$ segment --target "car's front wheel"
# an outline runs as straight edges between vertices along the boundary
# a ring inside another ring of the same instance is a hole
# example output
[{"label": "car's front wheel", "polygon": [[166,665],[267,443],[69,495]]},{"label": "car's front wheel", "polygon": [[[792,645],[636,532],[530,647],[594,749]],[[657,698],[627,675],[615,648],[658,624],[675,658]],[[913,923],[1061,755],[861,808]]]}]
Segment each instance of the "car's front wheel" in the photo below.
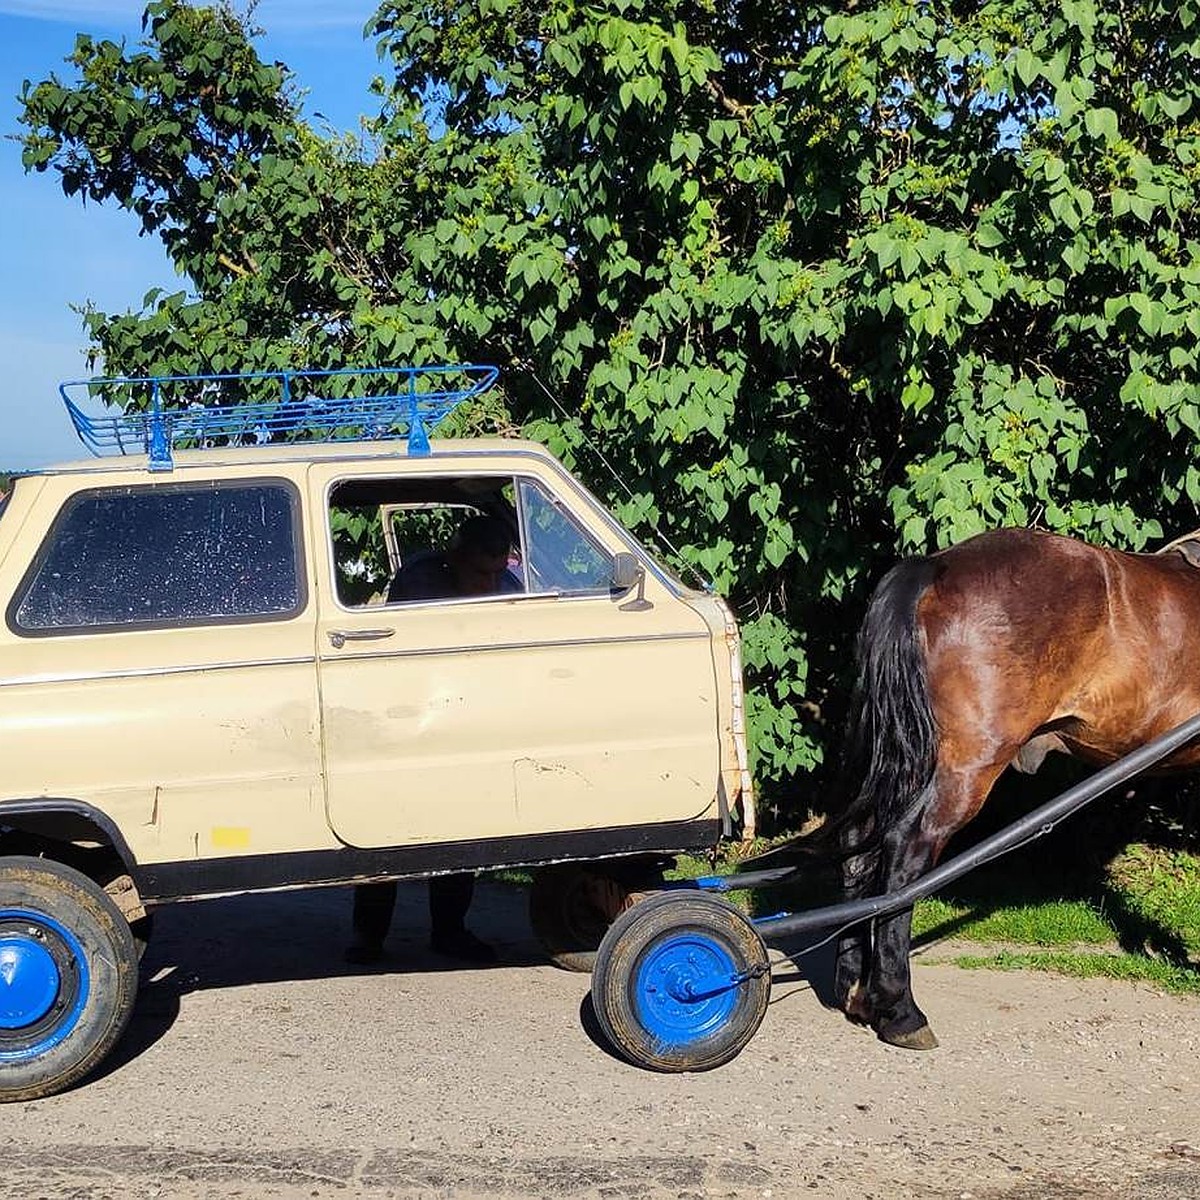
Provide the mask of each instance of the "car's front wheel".
[{"label": "car's front wheel", "polygon": [[91,879],[72,868],[50,860],[21,856],[0,857],[0,1102],[36,1099],[64,1090],[95,1068],[116,1045],[132,1014],[138,983],[138,953],[130,926],[112,900]]}]

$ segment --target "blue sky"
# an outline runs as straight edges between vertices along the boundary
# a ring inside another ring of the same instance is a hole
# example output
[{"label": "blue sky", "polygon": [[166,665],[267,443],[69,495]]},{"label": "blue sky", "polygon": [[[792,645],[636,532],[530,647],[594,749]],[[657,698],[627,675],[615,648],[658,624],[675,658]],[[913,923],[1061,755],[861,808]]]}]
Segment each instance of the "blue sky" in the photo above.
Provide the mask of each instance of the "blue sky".
[{"label": "blue sky", "polygon": [[[152,286],[182,286],[155,240],[139,237],[135,221],[120,211],[64,198],[54,173],[24,175],[19,144],[7,136],[0,143],[0,371],[0,469],[25,469],[83,455],[57,393],[58,382],[86,375],[81,319],[70,307],[90,301],[110,312],[139,307],[142,295]],[[261,0],[253,17],[266,31],[258,46],[262,57],[287,63],[306,92],[305,112],[319,112],[338,128],[355,129],[360,112],[372,110],[369,81],[380,70],[373,45],[362,38],[362,28],[376,7],[375,0]],[[79,31],[137,43],[143,4],[137,0],[0,0],[0,134],[20,132],[18,98],[23,80],[40,81],[53,71],[68,80],[71,70],[63,61]]]}]

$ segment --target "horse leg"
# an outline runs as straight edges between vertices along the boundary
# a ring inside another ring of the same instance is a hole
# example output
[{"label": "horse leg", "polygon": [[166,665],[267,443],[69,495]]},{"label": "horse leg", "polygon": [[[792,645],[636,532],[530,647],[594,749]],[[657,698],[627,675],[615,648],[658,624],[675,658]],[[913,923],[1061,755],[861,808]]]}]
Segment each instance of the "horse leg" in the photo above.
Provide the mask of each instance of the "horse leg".
[{"label": "horse leg", "polygon": [[[870,922],[863,922],[842,933],[837,942],[834,978],[834,999],[838,1007],[855,1023],[869,1025],[871,1020],[866,988],[866,970],[871,954],[872,931]],[[840,842],[844,857],[842,868],[843,898],[847,900],[860,899],[875,892],[879,866],[879,852],[854,855],[851,849],[865,840],[869,833],[868,822],[855,822],[842,832]]]},{"label": "horse leg", "polygon": [[[892,829],[883,837],[880,875],[884,892],[897,892],[933,868],[949,837],[978,811],[1012,753],[1005,750],[1000,761],[960,775],[942,768],[938,771],[929,803],[916,808],[909,818]],[[907,1049],[933,1049],[939,1044],[912,992],[910,959],[912,908],[877,919],[867,989],[871,1023],[882,1041]]]},{"label": "horse leg", "polygon": [[[889,1044],[908,1049],[933,1049],[939,1044],[912,992],[910,962],[912,907],[876,920],[873,947],[867,990],[870,1021],[880,1039]],[[919,833],[919,819],[909,825],[895,829],[885,838],[883,879],[886,892],[903,888],[929,870],[934,860],[934,847]]]}]

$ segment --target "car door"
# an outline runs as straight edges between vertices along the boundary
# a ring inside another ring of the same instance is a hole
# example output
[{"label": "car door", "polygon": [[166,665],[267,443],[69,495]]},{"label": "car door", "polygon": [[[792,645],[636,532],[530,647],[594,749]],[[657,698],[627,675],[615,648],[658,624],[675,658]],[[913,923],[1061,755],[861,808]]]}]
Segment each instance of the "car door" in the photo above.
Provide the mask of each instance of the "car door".
[{"label": "car door", "polygon": [[[331,533],[319,551],[323,576],[318,649],[329,820],[337,835],[352,846],[367,847],[539,837],[570,830],[618,829],[688,820],[715,807],[718,769],[716,692],[708,626],[658,574],[648,574],[642,601],[612,590],[613,556],[629,545],[558,472],[536,458],[486,465],[477,458],[457,470],[435,460],[422,467],[429,497],[473,496],[486,512],[505,511],[512,530],[511,585],[491,595],[394,602],[347,603],[337,575],[362,573],[362,562],[339,562]],[[354,484],[332,463],[311,468],[313,504],[336,509],[339,490]],[[411,476],[396,480],[398,497],[413,505],[420,493]],[[382,484],[389,468],[380,465],[372,477]],[[386,504],[386,487],[370,493]]]}]

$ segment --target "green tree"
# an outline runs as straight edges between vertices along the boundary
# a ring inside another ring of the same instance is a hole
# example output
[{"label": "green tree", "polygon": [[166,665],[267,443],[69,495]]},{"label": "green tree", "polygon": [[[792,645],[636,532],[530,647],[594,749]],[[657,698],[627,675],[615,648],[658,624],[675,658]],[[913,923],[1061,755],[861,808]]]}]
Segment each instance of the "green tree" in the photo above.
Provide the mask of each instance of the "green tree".
[{"label": "green tree", "polygon": [[[386,69],[361,137],[326,138],[300,120],[286,70],[260,62],[246,24],[230,11],[161,0],[147,8],[145,46],[135,50],[81,35],[70,60],[73,76],[32,85],[24,94],[26,166],[59,171],[66,191],[131,209],[164,244],[188,286],[176,295],[150,294],[140,312],[86,315],[97,359],[107,371],[134,373],[453,359],[496,362],[506,369],[504,400],[514,417],[575,465],[636,530],[655,526],[733,602],[743,622],[758,773],[789,821],[804,809],[788,788],[833,748],[852,635],[868,585],[899,551],[928,549],[1000,523],[1032,524],[1133,547],[1196,518],[1200,291],[1196,204],[1200,162],[1200,0],[806,3],[723,3],[718,0],[433,0],[382,4],[369,26]],[[616,462],[630,492],[613,485],[601,462]]]}]

